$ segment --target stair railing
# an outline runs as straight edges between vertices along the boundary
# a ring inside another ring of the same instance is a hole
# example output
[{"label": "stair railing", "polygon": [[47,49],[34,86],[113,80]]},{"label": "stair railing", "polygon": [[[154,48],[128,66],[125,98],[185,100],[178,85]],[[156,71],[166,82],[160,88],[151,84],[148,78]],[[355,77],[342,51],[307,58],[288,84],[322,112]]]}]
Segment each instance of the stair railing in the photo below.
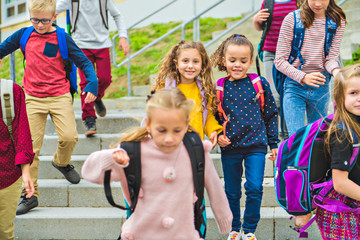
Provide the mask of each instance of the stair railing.
[{"label": "stair railing", "polygon": [[[204,14],[221,3],[225,1],[226,0],[219,0],[201,12],[197,14],[189,20],[179,25],[167,32],[167,33],[156,39],[135,53],[131,55],[130,56],[130,51],[128,54],[126,59],[117,65],[116,60],[115,48],[113,47],[112,53],[113,59],[113,65],[118,68],[122,66],[127,63],[127,75],[128,85],[127,83],[128,89],[128,95],[131,96],[131,77],[130,64],[130,60],[134,58],[148,49],[165,38],[169,36],[180,29],[181,29],[182,33],[182,40],[185,40],[185,28],[189,23],[194,22],[194,24],[199,24],[195,22],[195,21],[201,17]],[[113,46],[117,45],[116,44],[116,40],[119,36],[118,35],[114,35],[113,40]],[[194,32],[196,31],[194,28]],[[128,36],[128,40],[129,42],[129,38]],[[196,35],[196,33],[193,34]]]}]

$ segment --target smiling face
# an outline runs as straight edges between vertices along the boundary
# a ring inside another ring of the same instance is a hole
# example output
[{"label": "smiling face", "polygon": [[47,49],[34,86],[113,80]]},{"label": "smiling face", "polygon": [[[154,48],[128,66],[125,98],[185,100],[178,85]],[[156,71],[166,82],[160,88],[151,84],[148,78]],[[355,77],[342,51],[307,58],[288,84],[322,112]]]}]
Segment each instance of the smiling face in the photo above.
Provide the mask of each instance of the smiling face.
[{"label": "smiling face", "polygon": [[39,20],[49,20],[51,21],[47,24],[45,24],[40,21],[39,23],[34,23],[32,20],[32,24],[36,31],[37,32],[40,34],[44,34],[50,32],[52,32],[56,30],[56,28],[52,26],[52,23],[56,20],[57,14],[54,14],[54,15],[48,11],[30,11],[30,18],[36,19]]},{"label": "smiling face", "polygon": [[174,60],[174,62],[180,74],[180,77],[181,83],[186,84],[194,82],[195,78],[199,75],[202,69],[202,59],[200,54],[198,50],[194,48],[185,48],[187,49],[182,49],[179,55],[178,59]]},{"label": "smiling face", "polygon": [[308,0],[308,4],[310,8],[314,13],[315,17],[325,17],[325,12],[329,4],[329,1],[331,0]]},{"label": "smiling face", "polygon": [[186,114],[183,109],[177,109],[165,110],[158,108],[153,108],[151,111],[151,121],[146,117],[146,126],[147,130],[150,134],[155,143],[159,148],[162,151],[166,153],[170,153],[176,149],[182,141],[184,136],[188,129],[189,125],[189,120],[187,120]]},{"label": "smiling face", "polygon": [[247,45],[242,45],[230,44],[227,48],[223,59],[223,63],[227,71],[229,75],[230,73],[230,79],[228,80],[233,81],[239,79],[245,78],[247,76],[247,72],[248,70],[251,66],[253,62],[252,58],[251,57],[251,50],[249,46]]},{"label": "smiling face", "polygon": [[360,77],[353,77],[349,79],[347,87],[345,91],[345,106],[346,110],[353,114],[357,116],[360,116]]}]

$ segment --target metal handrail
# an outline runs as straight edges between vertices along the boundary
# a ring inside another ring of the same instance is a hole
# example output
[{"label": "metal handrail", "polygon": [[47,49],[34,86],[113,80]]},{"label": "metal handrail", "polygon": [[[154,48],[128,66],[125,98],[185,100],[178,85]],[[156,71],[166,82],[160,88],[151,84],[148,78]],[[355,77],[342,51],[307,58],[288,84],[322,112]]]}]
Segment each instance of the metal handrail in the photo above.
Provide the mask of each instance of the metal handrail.
[{"label": "metal handrail", "polygon": [[[128,36],[127,40],[130,46],[129,34],[129,31],[136,26],[152,16],[164,9],[172,4],[178,0],[172,0],[172,1],[164,5],[158,9],[141,19],[129,27],[127,29],[127,36]],[[130,62],[131,57],[130,54],[130,49],[126,57],[126,59],[129,61],[125,61],[128,63],[127,66],[128,89],[128,94],[130,97],[131,93],[131,79],[130,81],[131,76],[130,69],[131,71]],[[112,52],[113,65],[118,68],[119,67],[123,65],[117,65],[116,62],[116,49],[115,51],[116,43],[116,38],[119,38],[119,34],[115,34],[112,39],[113,43],[113,46],[111,50]]]},{"label": "metal handrail", "polygon": [[[113,53],[113,65],[118,68],[122,66],[127,63],[128,69],[127,68],[128,86],[128,95],[131,96],[131,79],[130,64],[130,60],[134,58],[148,49],[165,38],[167,37],[181,28],[182,30],[182,40],[186,39],[185,38],[185,26],[194,21],[207,12],[221,3],[225,1],[226,0],[218,0],[218,1],[206,9],[201,12],[201,13],[197,14],[189,20],[179,25],[167,32],[167,33],[156,39],[138,51],[132,55],[130,57],[130,52],[127,56],[127,58],[117,65],[116,60],[115,51],[114,47],[112,51]],[[113,46],[117,45],[116,44],[116,40],[119,36],[118,35],[114,35],[112,41],[113,39]]]},{"label": "metal handrail", "polygon": [[232,26],[229,28],[225,30],[219,35],[204,45],[205,49],[206,48],[213,44],[221,38],[240,25],[256,14],[260,9],[258,9],[252,12],[244,18],[243,18],[236,23]]}]

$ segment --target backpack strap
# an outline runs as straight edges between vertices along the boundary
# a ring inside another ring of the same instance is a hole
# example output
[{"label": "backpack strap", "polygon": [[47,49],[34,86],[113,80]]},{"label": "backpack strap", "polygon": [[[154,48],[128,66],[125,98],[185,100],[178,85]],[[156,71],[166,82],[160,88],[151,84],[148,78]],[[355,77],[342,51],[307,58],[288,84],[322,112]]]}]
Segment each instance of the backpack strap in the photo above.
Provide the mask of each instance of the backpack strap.
[{"label": "backpack strap", "polygon": [[305,30],[304,25],[301,19],[300,9],[293,11],[294,17],[294,34],[291,51],[289,56],[288,61],[291,65],[298,57],[300,61],[300,65],[299,69],[301,69],[301,65],[305,64],[300,51],[301,50],[304,39],[305,34]]},{"label": "backpack strap", "polygon": [[253,86],[256,92],[256,95],[254,99],[255,102],[257,98],[259,101],[259,103],[262,115],[263,115],[264,111],[265,101],[264,93],[265,91],[263,89],[260,76],[256,75],[258,74],[251,73],[253,74],[247,74],[250,78]]},{"label": "backpack strap", "polygon": [[107,4],[107,0],[99,0],[100,10],[100,14],[101,16],[106,29],[109,29],[108,25],[108,21]]},{"label": "backpack strap", "polygon": [[331,19],[328,17],[326,17],[326,29],[325,40],[324,53],[325,57],[329,54],[331,43],[332,45],[332,41],[336,33],[337,28],[337,24]]},{"label": "backpack strap", "polygon": [[56,26],[57,32],[57,37],[60,55],[61,55],[64,61],[65,68],[66,74],[66,78],[69,80],[70,84],[70,91],[72,95],[72,97],[75,92],[77,93],[77,70],[75,65],[71,59],[69,58],[68,47],[67,48],[66,34],[64,29],[60,27]]},{"label": "backpack strap", "polygon": [[125,207],[121,205],[116,204],[113,199],[111,189],[110,182],[111,174],[111,170],[106,170],[104,178],[104,187],[105,195],[109,203],[114,207],[119,208],[123,210],[129,210],[133,212],[136,206],[141,183],[141,155],[140,142],[122,142],[120,147],[126,151],[130,159],[128,167],[124,168],[125,175],[127,180],[130,197],[131,203],[131,207]]},{"label": "backpack strap", "polygon": [[14,106],[13,91],[13,82],[10,80],[1,79],[1,87],[0,89],[1,93],[1,97],[2,117],[4,121],[4,122],[7,126],[12,142],[14,143],[13,135],[12,122],[15,116]]},{"label": "backpack strap", "polygon": [[25,50],[27,42],[32,32],[34,31],[34,27],[33,26],[29,26],[31,27],[26,28],[22,35],[20,39],[20,46],[25,60]]},{"label": "backpack strap", "polygon": [[224,121],[223,124],[223,133],[226,138],[226,126],[229,121],[229,119],[226,115],[224,110],[223,109],[223,97],[224,85],[225,81],[229,79],[230,75],[226,77],[219,79],[218,80],[216,84],[216,95],[218,100],[219,100],[217,108],[220,119]]},{"label": "backpack strap", "polygon": [[206,215],[204,200],[204,188],[205,184],[204,182],[205,160],[203,144],[200,137],[197,133],[193,132],[187,132],[184,136],[183,142],[189,154],[192,166],[193,175],[194,181],[194,186],[197,198],[194,208],[195,223],[195,227],[199,233],[200,237],[205,239],[206,231],[206,218],[205,213]]}]

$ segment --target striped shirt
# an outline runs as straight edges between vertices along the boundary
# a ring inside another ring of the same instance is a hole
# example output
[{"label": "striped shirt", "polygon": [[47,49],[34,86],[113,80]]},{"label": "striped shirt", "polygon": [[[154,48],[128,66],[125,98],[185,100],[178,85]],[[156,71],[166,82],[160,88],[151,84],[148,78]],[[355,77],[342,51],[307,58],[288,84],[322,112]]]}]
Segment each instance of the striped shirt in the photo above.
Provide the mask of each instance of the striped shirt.
[{"label": "striped shirt", "polygon": [[328,71],[331,75],[333,69],[339,67],[338,58],[340,51],[340,46],[345,28],[345,22],[343,19],[341,25],[338,27],[330,48],[329,53],[325,59],[324,52],[325,30],[326,18],[315,18],[311,27],[305,30],[304,42],[301,49],[301,53],[305,63],[301,66],[301,70],[298,70],[300,64],[299,57],[290,65],[288,61],[292,45],[294,26],[294,15],[292,11],[285,18],[281,28],[276,51],[276,55],[274,61],[276,68],[287,76],[301,84],[303,79],[307,73]]},{"label": "striped shirt", "polygon": [[[281,26],[283,20],[288,13],[293,11],[297,9],[296,2],[296,0],[290,0],[286,2],[278,2],[275,0],[274,3],[273,15],[271,25],[269,30],[267,33],[265,38],[263,50],[271,51],[275,52]],[[262,4],[261,9],[264,9],[264,6],[265,0],[264,0]]]}]

